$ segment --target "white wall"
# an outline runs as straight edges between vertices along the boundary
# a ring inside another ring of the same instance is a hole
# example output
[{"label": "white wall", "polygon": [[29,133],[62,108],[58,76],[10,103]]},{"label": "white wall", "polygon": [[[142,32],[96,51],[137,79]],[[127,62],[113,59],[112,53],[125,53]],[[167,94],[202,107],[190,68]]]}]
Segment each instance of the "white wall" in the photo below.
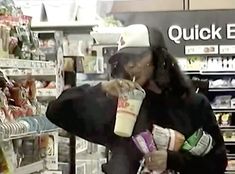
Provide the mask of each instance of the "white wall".
[{"label": "white wall", "polygon": [[112,12],[130,12],[147,11],[157,11],[176,10],[183,10],[183,0],[131,0],[127,1],[114,1],[113,4]]},{"label": "white wall", "polygon": [[189,3],[190,9],[191,10],[199,10],[216,9],[235,9],[235,0],[190,0],[190,5]]}]

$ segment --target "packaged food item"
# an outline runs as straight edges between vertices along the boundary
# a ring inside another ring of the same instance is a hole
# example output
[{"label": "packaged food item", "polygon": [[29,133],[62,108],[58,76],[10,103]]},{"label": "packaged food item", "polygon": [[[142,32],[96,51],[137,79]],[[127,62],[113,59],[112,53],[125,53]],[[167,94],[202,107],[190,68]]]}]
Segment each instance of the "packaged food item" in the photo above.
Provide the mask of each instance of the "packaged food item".
[{"label": "packaged food item", "polygon": [[[156,145],[155,145],[152,133],[147,130],[147,131],[141,133],[132,137],[133,140],[138,149],[144,154],[149,154],[147,153],[152,152],[157,149]],[[144,166],[144,160],[145,162],[144,158],[141,162],[139,169],[137,173],[137,174],[144,173],[158,174],[162,174],[164,172],[162,171],[150,171],[145,167]]]},{"label": "packaged food item", "polygon": [[203,129],[199,129],[185,141],[183,147],[182,145],[182,150],[183,150],[187,151],[196,156],[203,156],[209,153],[214,146],[214,142],[212,137],[210,135],[203,131]]},{"label": "packaged food item", "polygon": [[223,113],[221,116],[221,125],[224,126],[230,126],[231,124],[231,120],[232,114],[230,113]]},{"label": "packaged food item", "polygon": [[153,138],[152,133],[148,132],[150,131],[147,131],[143,132],[133,137],[132,138],[135,144],[138,148],[143,154],[148,154],[146,153],[153,152],[155,150],[157,150],[157,148],[154,142]]},{"label": "packaged food item", "polygon": [[221,123],[221,117],[222,113],[216,113],[215,115],[217,123],[220,125]]},{"label": "packaged food item", "polygon": [[226,170],[235,170],[235,160],[233,159],[229,160],[228,159],[228,164]]},{"label": "packaged food item", "polygon": [[152,133],[153,133],[154,140],[159,150],[160,149],[166,149],[170,150],[177,151],[180,149],[183,144],[185,140],[185,139],[184,135],[183,135],[177,131],[170,129],[160,127],[160,126],[155,125],[154,124]]}]

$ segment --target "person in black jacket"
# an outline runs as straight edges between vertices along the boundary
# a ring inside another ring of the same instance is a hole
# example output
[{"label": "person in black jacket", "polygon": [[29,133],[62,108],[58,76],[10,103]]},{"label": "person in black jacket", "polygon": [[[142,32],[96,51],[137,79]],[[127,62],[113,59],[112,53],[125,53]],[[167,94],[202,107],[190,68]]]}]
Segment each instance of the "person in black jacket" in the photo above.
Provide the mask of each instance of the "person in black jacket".
[{"label": "person in black jacket", "polygon": [[[146,95],[139,113],[133,133],[135,135],[147,129],[152,131],[153,124],[166,128],[170,128],[177,131],[183,135],[186,139],[199,129],[203,129],[207,133],[213,138],[214,144],[213,148],[209,153],[204,156],[195,156],[186,151],[176,151],[164,150],[156,151],[148,155],[152,160],[146,162],[150,170],[157,169],[174,171],[175,173],[186,174],[224,174],[227,164],[226,151],[223,140],[212,109],[206,97],[200,94],[193,92],[190,82],[181,72],[175,59],[167,51],[162,34],[156,29],[151,28],[141,24],[134,24],[125,28],[119,40],[118,51],[115,55],[110,58],[109,62],[112,68],[111,76],[114,78],[110,81],[101,83],[95,86],[86,85],[65,90],[57,99],[49,104],[46,114],[49,120],[65,130],[89,141],[103,145],[111,150],[112,156],[109,162],[103,166],[103,171],[108,174],[136,174],[139,167],[139,162],[143,156],[133,142],[131,138],[125,138],[119,137],[113,133],[117,106],[117,97],[124,91],[130,91],[136,88],[137,83],[145,89]],[[131,82],[134,77],[137,82]]]}]

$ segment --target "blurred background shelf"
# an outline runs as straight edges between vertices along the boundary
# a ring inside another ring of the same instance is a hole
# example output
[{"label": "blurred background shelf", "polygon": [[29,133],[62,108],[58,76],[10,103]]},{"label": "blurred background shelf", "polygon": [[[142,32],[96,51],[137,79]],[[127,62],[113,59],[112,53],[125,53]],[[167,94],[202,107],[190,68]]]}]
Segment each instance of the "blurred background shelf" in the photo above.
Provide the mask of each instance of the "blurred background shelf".
[{"label": "blurred background shelf", "polygon": [[0,67],[3,68],[25,68],[29,69],[38,68],[51,68],[55,67],[55,63],[50,61],[44,61],[28,60],[18,59],[4,58],[0,58]]},{"label": "blurred background shelf", "polygon": [[37,172],[39,172],[43,170],[45,166],[45,164],[44,160],[43,160],[36,162],[19,168],[18,167],[15,171],[15,174],[31,174]]},{"label": "blurred background shelf", "polygon": [[222,88],[211,88],[210,87],[209,92],[235,92],[235,88],[233,87],[230,88],[229,86],[228,88],[226,87]]}]

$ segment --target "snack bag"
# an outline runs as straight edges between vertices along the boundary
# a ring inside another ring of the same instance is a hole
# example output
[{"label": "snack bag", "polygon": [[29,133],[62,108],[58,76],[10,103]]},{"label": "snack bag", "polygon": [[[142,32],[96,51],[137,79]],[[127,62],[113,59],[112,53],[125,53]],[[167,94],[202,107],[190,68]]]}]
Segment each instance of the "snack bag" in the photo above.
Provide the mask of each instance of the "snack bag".
[{"label": "snack bag", "polygon": [[[137,147],[143,154],[147,154],[156,150],[157,150],[157,148],[154,142],[153,137],[151,132],[147,131],[145,131],[133,137],[132,138]],[[155,171],[151,172],[146,168],[143,169],[144,165],[144,159],[143,159],[140,166],[138,171],[137,174],[144,173],[158,174],[162,174],[164,172],[162,171]]]},{"label": "snack bag", "polygon": [[188,151],[192,154],[198,156],[203,156],[209,153],[212,148],[213,148],[214,144],[213,138],[202,129],[200,129],[197,131],[187,139],[184,143],[182,147],[182,150]]},{"label": "snack bag", "polygon": [[155,125],[153,125],[153,132],[152,130],[154,140],[158,148],[158,149],[165,150],[178,151],[184,143],[185,139],[184,135],[183,135],[177,131],[171,129],[163,128],[159,126]]}]

